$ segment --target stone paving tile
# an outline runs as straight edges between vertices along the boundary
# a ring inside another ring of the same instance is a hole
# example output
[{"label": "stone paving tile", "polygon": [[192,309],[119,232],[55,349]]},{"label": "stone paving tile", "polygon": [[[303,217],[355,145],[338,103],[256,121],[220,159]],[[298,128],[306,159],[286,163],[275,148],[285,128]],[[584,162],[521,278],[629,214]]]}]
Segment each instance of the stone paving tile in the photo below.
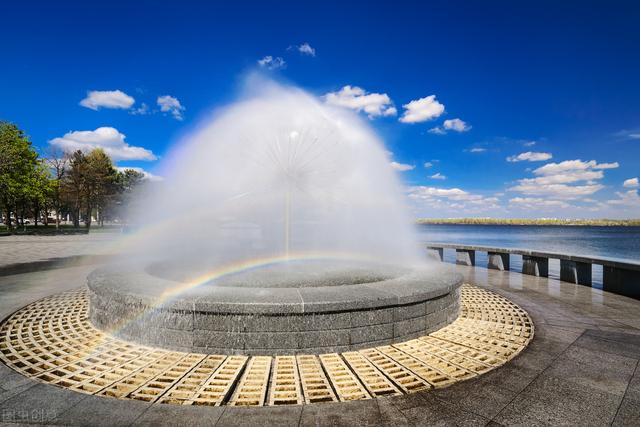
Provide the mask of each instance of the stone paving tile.
[{"label": "stone paving tile", "polygon": [[634,334],[630,334],[627,332],[617,331],[595,330],[590,330],[585,331],[585,335],[590,336],[601,338],[611,341],[617,341],[623,343],[628,343],[640,347],[640,335]]},{"label": "stone paving tile", "polygon": [[518,393],[522,391],[527,385],[537,377],[544,368],[540,369],[534,369],[521,365],[515,365],[510,363],[491,371],[481,376],[478,381],[484,384],[493,385],[497,387],[503,387],[513,392]]},{"label": "stone paving tile", "polygon": [[136,427],[159,426],[191,426],[195,427],[204,426],[212,426],[216,424],[225,410],[225,407],[193,406],[184,406],[164,404],[155,404],[147,408],[147,410],[131,425]]},{"label": "stone paving tile", "polygon": [[622,356],[598,352],[576,346],[572,346],[564,353],[545,371],[544,375],[553,376],[566,381],[570,381],[583,386],[622,396],[624,395],[638,360]]},{"label": "stone paving tile", "polygon": [[94,427],[103,426],[127,426],[134,422],[151,405],[144,402],[120,400],[109,398],[93,396],[88,396],[77,405],[69,409],[56,418],[53,423],[68,426],[90,426]]},{"label": "stone paving tile", "polygon": [[425,403],[424,395],[430,391],[414,393],[408,395],[391,397],[387,398],[388,402],[396,407],[400,411],[414,407],[424,405]]},{"label": "stone paving tile", "polygon": [[122,234],[114,232],[99,232],[86,235],[63,235],[41,236],[0,236],[0,267],[18,263],[34,262],[57,258],[61,258],[80,255],[97,254],[103,253],[109,244]]},{"label": "stone paving tile", "polygon": [[625,342],[610,340],[603,336],[594,336],[585,334],[578,339],[574,344],[578,347],[585,348],[607,354],[620,355],[632,358],[640,358],[640,345],[629,342]]},{"label": "stone paving tile", "polygon": [[618,427],[627,426],[640,426],[640,401],[631,399],[625,396],[619,408],[613,423],[612,426]]},{"label": "stone paving tile", "polygon": [[626,393],[626,397],[636,400],[640,402],[640,361],[639,364],[636,368],[635,374],[631,379],[628,386]]},{"label": "stone paving tile", "polygon": [[462,410],[478,414],[488,419],[491,419],[513,400],[517,393],[504,387],[482,382],[479,378],[445,388],[432,391],[433,395],[438,398],[451,404],[454,404]]},{"label": "stone paving tile", "polygon": [[393,403],[393,399],[387,398],[379,398],[377,400],[379,413],[380,413],[381,424],[384,424],[392,426],[403,427],[409,426],[410,424],[408,420],[405,416]]},{"label": "stone paving tile", "polygon": [[490,420],[476,414],[461,409],[459,405],[452,404],[441,400],[430,394],[425,394],[424,405],[412,407],[402,411],[404,415],[409,421],[411,425],[418,426],[431,426],[435,425],[442,426],[485,426]]},{"label": "stone paving tile", "polygon": [[304,405],[302,411],[299,426],[302,427],[345,426],[381,426],[381,416],[375,399],[368,400],[342,403],[331,403]]},{"label": "stone paving tile", "polygon": [[610,424],[614,418],[622,397],[570,381],[543,374],[533,382],[498,414],[494,419],[498,423],[506,425],[563,425],[600,426]]},{"label": "stone paving tile", "polygon": [[4,422],[23,422],[35,424],[52,424],[56,418],[62,415],[68,410],[88,397],[87,395],[66,390],[56,387],[44,384],[39,384],[22,391],[11,398],[1,403],[2,416]]},{"label": "stone paving tile", "polygon": [[534,338],[527,348],[534,351],[542,351],[553,354],[559,354],[566,350],[571,344],[583,334],[586,329],[582,328],[578,328],[561,326],[555,326],[547,324],[535,324],[535,333]]},{"label": "stone paving tile", "polygon": [[226,407],[220,418],[216,424],[216,427],[235,426],[244,426],[248,427],[252,426],[259,427],[265,426],[294,427],[298,425],[303,408],[300,404],[293,406],[287,406],[259,408],[242,408]]},{"label": "stone paving tile", "polygon": [[16,372],[4,365],[5,364],[0,363],[0,387],[5,391],[11,391],[17,388],[23,388],[26,386],[32,386],[38,384],[37,382],[22,375]]},{"label": "stone paving tile", "polygon": [[519,367],[532,370],[539,373],[548,367],[558,356],[557,354],[548,353],[542,350],[537,350],[527,347],[522,353],[515,358],[508,364],[505,366]]}]

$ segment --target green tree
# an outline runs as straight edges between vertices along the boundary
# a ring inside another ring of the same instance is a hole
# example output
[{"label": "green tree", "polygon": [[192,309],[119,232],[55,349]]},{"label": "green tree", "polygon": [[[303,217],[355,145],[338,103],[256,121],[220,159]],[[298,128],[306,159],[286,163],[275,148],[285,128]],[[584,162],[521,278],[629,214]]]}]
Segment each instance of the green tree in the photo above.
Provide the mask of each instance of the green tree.
[{"label": "green tree", "polygon": [[111,159],[104,150],[98,148],[93,150],[86,156],[87,166],[87,173],[85,179],[85,224],[88,229],[91,224],[92,213],[95,208],[97,220],[103,225],[102,214],[107,210],[108,204],[112,201],[112,196],[116,193],[117,185],[117,172],[114,167]]},{"label": "green tree", "polygon": [[59,230],[61,213],[63,206],[63,184],[69,165],[69,161],[70,155],[57,149],[52,148],[49,153],[47,163],[52,174],[52,178],[50,182],[51,192],[51,202],[56,214],[56,230]]},{"label": "green tree", "polygon": [[25,203],[33,193],[38,167],[38,154],[33,148],[31,142],[24,132],[14,124],[4,121],[0,121],[0,203],[2,203],[6,226],[10,230],[14,230],[11,215],[13,211],[17,222],[18,204],[22,204],[23,212]]},{"label": "green tree", "polygon": [[63,200],[68,207],[72,218],[74,227],[78,228],[80,221],[80,214],[85,196],[86,183],[88,172],[88,164],[86,156],[80,149],[69,155],[69,168],[62,183],[61,192]]}]

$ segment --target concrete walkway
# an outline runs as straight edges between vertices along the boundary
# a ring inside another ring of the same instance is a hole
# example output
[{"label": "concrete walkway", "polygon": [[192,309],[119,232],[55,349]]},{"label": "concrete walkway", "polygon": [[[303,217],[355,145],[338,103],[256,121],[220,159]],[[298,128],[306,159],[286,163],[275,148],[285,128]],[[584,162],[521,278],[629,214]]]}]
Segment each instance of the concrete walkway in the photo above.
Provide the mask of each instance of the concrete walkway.
[{"label": "concrete walkway", "polygon": [[[493,290],[509,298],[527,310],[535,322],[536,332],[534,340],[522,354],[505,366],[478,378],[443,389],[394,398],[374,399],[360,402],[252,409],[227,407],[184,407],[96,397],[34,382],[0,364],[0,421],[7,423],[69,425],[254,425],[258,426],[357,425],[480,425],[575,425],[586,426],[617,425],[640,425],[640,301],[550,279],[470,267],[457,267],[467,278],[468,282]],[[0,277],[0,318],[41,297],[83,285],[91,266],[77,267]]]},{"label": "concrete walkway", "polygon": [[109,251],[109,246],[122,234],[110,230],[81,235],[48,235],[44,236],[32,235],[0,236],[0,272],[4,269],[25,265],[29,267],[33,264],[44,263],[50,261],[89,255],[99,255]]}]

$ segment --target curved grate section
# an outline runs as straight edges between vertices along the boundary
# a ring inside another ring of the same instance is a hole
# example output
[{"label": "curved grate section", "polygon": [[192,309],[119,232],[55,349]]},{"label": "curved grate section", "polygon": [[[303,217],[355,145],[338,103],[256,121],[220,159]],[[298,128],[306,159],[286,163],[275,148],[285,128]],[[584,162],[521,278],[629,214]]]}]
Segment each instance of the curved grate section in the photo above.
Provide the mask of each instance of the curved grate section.
[{"label": "curved grate section", "polygon": [[278,356],[208,355],[165,350],[130,343],[105,334],[94,328],[88,318],[88,296],[84,289],[59,294],[36,301],[13,314],[0,327],[0,360],[16,371],[40,381],[84,393],[116,398],[185,405],[272,406],[321,402],[359,400],[442,387],[480,375],[504,364],[523,350],[534,336],[534,326],[528,314],[518,306],[498,294],[470,285],[461,287],[461,312],[459,318],[449,325],[428,335],[401,343],[348,352],[317,355]]}]

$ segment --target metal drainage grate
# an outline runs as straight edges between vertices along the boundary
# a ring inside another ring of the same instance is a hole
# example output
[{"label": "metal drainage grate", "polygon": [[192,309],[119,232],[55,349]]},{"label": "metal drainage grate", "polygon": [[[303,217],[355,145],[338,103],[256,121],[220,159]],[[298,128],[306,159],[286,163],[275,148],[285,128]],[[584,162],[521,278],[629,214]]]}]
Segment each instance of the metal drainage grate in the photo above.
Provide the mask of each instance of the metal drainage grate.
[{"label": "metal drainage grate", "polygon": [[338,354],[279,356],[208,355],[164,350],[130,343],[105,334],[94,328],[88,319],[88,298],[85,290],[66,292],[37,301],[16,312],[0,326],[0,359],[8,366],[28,377],[84,393],[117,398],[185,405],[273,406],[334,401],[364,400],[377,397],[404,394],[436,387],[442,387],[480,375],[509,361],[525,348],[533,337],[534,327],[529,315],[515,304],[495,293],[470,285],[463,285],[461,292],[461,313],[458,319],[449,325],[426,336],[400,343]]}]

